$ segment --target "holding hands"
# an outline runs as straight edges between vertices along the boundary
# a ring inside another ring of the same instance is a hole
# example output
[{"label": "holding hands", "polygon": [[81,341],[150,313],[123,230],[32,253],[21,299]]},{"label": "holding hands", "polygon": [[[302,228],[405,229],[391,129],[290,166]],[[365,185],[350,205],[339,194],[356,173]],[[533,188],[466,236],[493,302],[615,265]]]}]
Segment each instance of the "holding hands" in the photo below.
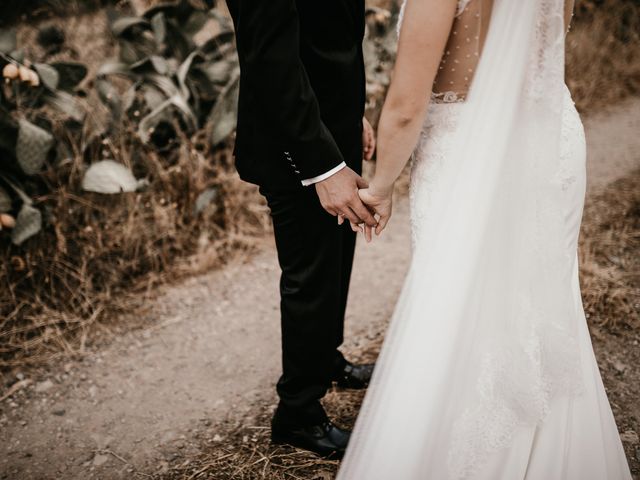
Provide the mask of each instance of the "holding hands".
[{"label": "holding hands", "polygon": [[[361,200],[371,212],[373,212],[377,220],[377,224],[374,228],[375,234],[379,236],[387,225],[392,213],[392,203],[393,185],[385,189],[381,189],[375,185],[375,179],[368,188],[361,189],[357,192]],[[364,229],[364,234],[369,243],[372,237],[372,228],[365,224]],[[362,230],[360,226],[351,224],[352,229],[357,232]]]},{"label": "holding hands", "polygon": [[[378,223],[373,227],[367,224],[356,224],[351,221],[351,228],[356,232],[363,232],[368,243],[372,240],[372,232],[375,231],[376,235],[380,235],[386,226],[391,215],[392,207],[392,198],[393,186],[387,191],[383,191],[377,188],[373,184],[358,190],[358,194],[362,202],[375,217]],[[366,118],[363,118],[363,159],[371,162],[376,148],[376,138],[374,130]],[[339,224],[343,224],[344,218],[339,216],[338,219]]]},{"label": "holding hands", "polygon": [[[374,228],[367,224],[355,224],[351,221],[351,228],[356,232],[363,232],[368,243],[372,240],[372,233],[374,230],[376,235],[380,235],[386,226],[392,213],[392,202],[393,184],[387,188],[381,188],[376,185],[375,177],[371,184],[365,188],[361,188],[358,192],[360,199],[370,212],[374,214],[377,222]],[[363,118],[363,156],[364,160],[368,161],[372,160],[376,147],[376,138],[374,130],[366,118]],[[339,224],[343,221],[339,217]]]},{"label": "holding hands", "polygon": [[[376,185],[375,180],[370,185],[352,170],[347,167],[325,180],[316,184],[316,190],[323,208],[331,214],[338,217],[338,224],[342,225],[347,220],[355,232],[363,232],[367,241],[371,242],[374,230],[376,235],[380,235],[386,226],[391,215],[393,185],[385,187]],[[362,142],[363,146],[363,160],[370,161],[373,157],[376,147],[376,141],[375,132],[367,120],[363,118]]]},{"label": "holding hands", "polygon": [[363,203],[360,198],[358,193],[359,189],[368,187],[368,183],[360,176],[349,167],[345,167],[330,177],[320,182],[316,183],[315,187],[322,206],[331,215],[338,216],[338,221],[340,224],[344,222],[345,218],[353,225],[359,225],[363,224],[368,228],[375,228],[378,223],[369,209]]}]

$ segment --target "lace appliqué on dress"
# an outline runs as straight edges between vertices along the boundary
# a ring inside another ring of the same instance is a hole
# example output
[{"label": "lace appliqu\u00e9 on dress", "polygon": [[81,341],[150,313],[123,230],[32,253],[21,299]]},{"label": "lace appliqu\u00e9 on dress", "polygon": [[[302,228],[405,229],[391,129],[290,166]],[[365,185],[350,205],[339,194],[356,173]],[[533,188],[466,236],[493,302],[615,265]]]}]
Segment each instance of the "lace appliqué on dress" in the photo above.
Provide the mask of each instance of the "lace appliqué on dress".
[{"label": "lace appliqu\u00e9 on dress", "polygon": [[[485,462],[489,455],[498,450],[508,447],[517,431],[523,427],[534,428],[545,419],[550,408],[550,403],[555,393],[562,392],[571,395],[579,394],[583,386],[575,374],[579,367],[579,359],[575,355],[577,341],[574,335],[557,325],[554,330],[542,332],[533,330],[517,344],[510,338],[497,342],[484,357],[477,384],[481,402],[463,413],[453,426],[453,443],[449,452],[448,464],[452,478],[459,480],[466,478]],[[528,305],[529,314],[533,325],[539,312]]]},{"label": "lace appliqu\u00e9 on dress", "polygon": [[465,97],[457,94],[459,93],[451,91],[447,91],[439,93],[433,92],[431,94],[431,101],[434,103],[462,103],[465,101]]}]

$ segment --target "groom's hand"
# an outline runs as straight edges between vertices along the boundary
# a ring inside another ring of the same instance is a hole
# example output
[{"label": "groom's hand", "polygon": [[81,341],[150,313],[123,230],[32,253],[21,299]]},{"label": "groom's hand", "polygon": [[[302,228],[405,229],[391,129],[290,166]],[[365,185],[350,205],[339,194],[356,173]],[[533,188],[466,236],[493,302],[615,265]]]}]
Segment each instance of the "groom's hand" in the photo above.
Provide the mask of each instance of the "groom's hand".
[{"label": "groom's hand", "polygon": [[372,160],[375,150],[376,146],[376,140],[375,133],[372,127],[366,117],[363,117],[362,143],[363,145],[363,159],[367,161]]},{"label": "groom's hand", "polygon": [[350,168],[346,167],[341,170],[330,177],[322,181],[314,184],[322,206],[327,212],[334,216],[341,215],[348,219],[352,224],[359,225],[363,223],[370,227],[376,227],[377,221],[371,213],[363,203],[358,194],[358,190],[362,188],[367,188],[367,182]]}]

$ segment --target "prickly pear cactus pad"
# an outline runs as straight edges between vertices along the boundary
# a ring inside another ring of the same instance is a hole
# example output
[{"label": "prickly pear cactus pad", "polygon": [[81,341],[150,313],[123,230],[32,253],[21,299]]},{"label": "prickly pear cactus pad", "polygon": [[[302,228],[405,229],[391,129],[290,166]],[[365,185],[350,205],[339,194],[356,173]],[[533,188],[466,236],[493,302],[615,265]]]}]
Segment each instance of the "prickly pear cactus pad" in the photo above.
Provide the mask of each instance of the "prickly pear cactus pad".
[{"label": "prickly pear cactus pad", "polygon": [[54,138],[50,133],[25,119],[19,120],[19,130],[16,148],[16,156],[19,163],[24,172],[31,175],[39,172],[44,164],[49,151],[54,143]]}]

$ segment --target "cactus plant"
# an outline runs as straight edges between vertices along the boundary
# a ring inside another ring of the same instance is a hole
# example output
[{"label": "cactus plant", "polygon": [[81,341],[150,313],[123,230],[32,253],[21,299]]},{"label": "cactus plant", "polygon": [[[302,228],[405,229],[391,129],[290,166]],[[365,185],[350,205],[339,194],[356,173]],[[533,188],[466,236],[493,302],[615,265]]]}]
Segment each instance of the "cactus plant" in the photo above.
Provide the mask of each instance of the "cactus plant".
[{"label": "cactus plant", "polygon": [[54,143],[54,139],[52,134],[25,119],[19,119],[19,130],[16,148],[16,154],[17,160],[24,172],[28,175],[32,175],[38,173],[41,169],[46,159],[48,154]]},{"label": "cactus plant", "polygon": [[[45,184],[28,179],[41,173],[48,157],[71,151],[95,151],[103,139],[134,131],[139,139],[159,150],[171,150],[183,138],[205,131],[214,146],[225,141],[234,130],[239,83],[239,69],[230,20],[213,9],[213,1],[207,0],[199,6],[192,0],[175,0],[155,5],[139,16],[120,16],[109,10],[111,30],[119,45],[118,59],[105,63],[98,71],[93,85],[100,99],[112,112],[107,123],[93,128],[78,129],[81,145],[78,149],[54,136],[49,109],[40,108],[47,105],[61,113],[66,125],[83,125],[87,113],[75,91],[87,74],[87,67],[79,63],[63,61],[47,62],[47,57],[28,60],[18,48],[15,31],[0,28],[0,66],[5,84],[0,90],[0,161],[3,170],[0,185],[0,213],[16,218],[11,240],[20,245],[40,230],[43,223],[42,213],[31,197],[42,193]],[[82,182],[83,190],[104,193],[117,193],[137,190],[145,184],[145,180],[137,180],[129,168],[114,160],[95,161],[85,172]],[[54,38],[56,45],[64,44],[64,32],[50,24],[42,29],[38,39]],[[196,43],[195,36],[209,23],[218,24],[210,30],[219,32]],[[129,79],[129,86],[123,89],[122,82],[112,82],[113,75]]]},{"label": "cactus plant", "polygon": [[0,213],[0,227],[10,229],[15,227],[16,223],[16,221],[14,217],[8,214],[4,213]]},{"label": "cactus plant", "polygon": [[[0,89],[0,156],[4,184],[12,188],[8,191],[0,186],[0,214],[3,214],[2,225],[5,229],[12,228],[11,239],[18,246],[42,229],[42,214],[25,190],[34,193],[34,184],[27,179],[40,173],[57,140],[50,130],[51,122],[41,107],[48,105],[77,121],[81,121],[86,115],[76,97],[69,92],[86,76],[87,68],[77,63],[59,62],[51,64],[43,62],[29,62],[18,49],[15,30],[0,29],[0,65],[5,86]],[[15,219],[12,211],[14,206],[19,209]],[[59,145],[57,150],[65,150]],[[35,124],[33,118],[39,118]]]},{"label": "cactus plant", "polygon": [[82,183],[82,188],[87,191],[108,194],[112,194],[124,192],[133,192],[145,184],[144,180],[137,181],[130,169],[119,163],[112,160],[102,160],[91,165],[84,175]]},{"label": "cactus plant", "polygon": [[[145,142],[161,148],[174,143],[155,132],[160,128],[169,133],[173,128],[166,128],[176,115],[182,128],[189,134],[206,125],[212,125],[212,139],[216,144],[227,138],[235,126],[235,119],[237,99],[237,58],[232,45],[233,34],[229,21],[212,10],[194,7],[188,0],[180,0],[172,3],[162,3],[151,8],[138,17],[112,15],[111,29],[120,46],[119,56],[117,60],[107,62],[99,69],[97,85],[100,91],[110,93],[101,95],[102,101],[111,108],[114,117],[113,128],[123,113],[131,113],[121,108],[116,90],[109,82],[109,77],[115,75],[127,77],[132,81],[133,95],[140,97],[145,109],[134,118],[129,114],[128,120],[137,124],[139,137]],[[217,22],[220,33],[210,38],[198,47],[193,37],[208,21]]]},{"label": "cactus plant", "polygon": [[0,187],[0,213],[5,213],[10,211],[12,207],[12,202],[11,198],[8,193],[4,188]]},{"label": "cactus plant", "polygon": [[24,203],[19,212],[12,230],[11,235],[12,242],[17,245],[21,245],[25,241],[39,232],[42,227],[42,216],[41,212],[30,204]]}]

